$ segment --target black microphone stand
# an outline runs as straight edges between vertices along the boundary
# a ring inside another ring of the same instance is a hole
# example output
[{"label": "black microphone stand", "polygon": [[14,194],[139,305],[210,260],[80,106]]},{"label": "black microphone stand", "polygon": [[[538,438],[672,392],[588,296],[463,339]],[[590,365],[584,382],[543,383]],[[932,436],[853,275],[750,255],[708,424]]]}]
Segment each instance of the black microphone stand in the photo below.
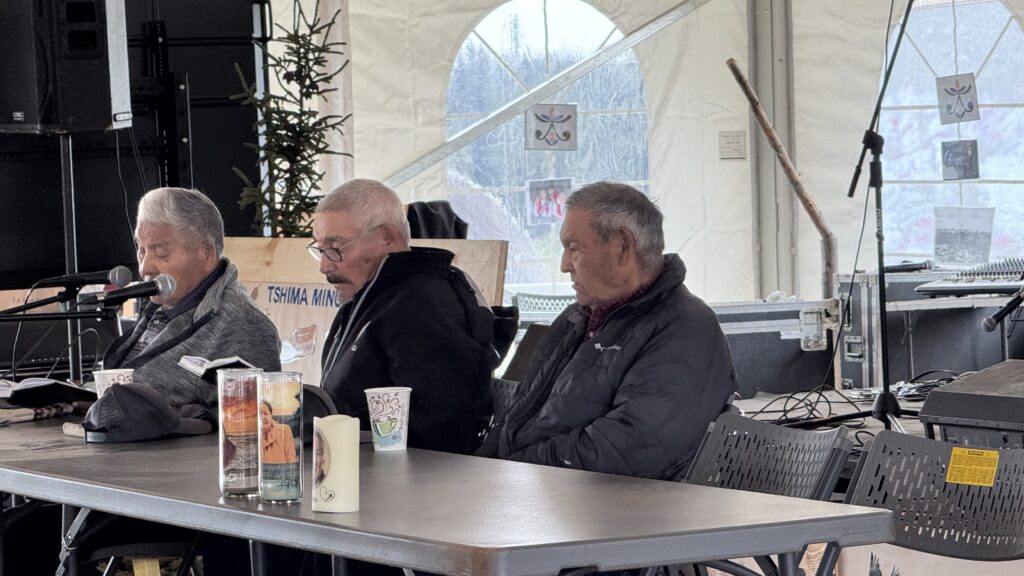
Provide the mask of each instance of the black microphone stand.
[{"label": "black microphone stand", "polygon": [[87,311],[22,314],[0,314],[0,323],[11,322],[37,321],[73,320],[92,319],[109,320],[117,317],[117,307],[110,307]]},{"label": "black microphone stand", "polygon": [[[109,320],[117,318],[118,306],[102,307],[92,310],[58,312],[48,313],[9,313],[10,310],[21,311],[42,306],[54,302],[63,302],[68,300],[66,294],[71,293],[70,299],[74,299],[77,291],[62,291],[59,295],[20,306],[0,312],[0,323],[15,322],[48,321],[57,321],[64,320],[76,322],[83,319],[90,319]],[[77,377],[75,377],[74,360],[69,357],[69,380],[76,384],[81,385],[83,380],[80,363],[82,358],[78,358],[79,363]],[[68,346],[73,346],[75,342]]]},{"label": "black microphone stand", "polygon": [[79,291],[77,288],[65,288],[54,296],[38,300],[3,310],[0,310],[0,316],[19,313],[28,310],[44,306],[49,304],[58,303],[62,304],[76,299]]},{"label": "black microphone stand", "polygon": [[[881,89],[878,95],[871,122],[862,139],[863,147],[848,192],[848,197],[852,198],[855,193],[866,155],[870,150],[872,157],[869,167],[869,187],[874,189],[877,254],[878,298],[882,391],[875,400],[872,410],[826,418],[807,420],[786,425],[798,428],[812,428],[871,416],[881,421],[887,431],[901,414],[901,408],[895,395],[890,391],[886,310],[886,285],[884,257],[884,239],[882,197],[883,178],[881,158],[884,140],[877,132],[882,104],[913,6],[915,0],[908,0],[891,58],[888,60]],[[908,411],[907,415],[917,415],[916,411]]]}]

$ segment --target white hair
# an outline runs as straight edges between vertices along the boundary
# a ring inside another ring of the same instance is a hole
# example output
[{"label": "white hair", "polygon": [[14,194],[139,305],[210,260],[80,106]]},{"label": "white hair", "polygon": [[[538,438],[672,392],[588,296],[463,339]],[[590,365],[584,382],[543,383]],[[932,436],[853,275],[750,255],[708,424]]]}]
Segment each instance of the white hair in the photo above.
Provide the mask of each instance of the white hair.
[{"label": "white hair", "polygon": [[345,211],[353,215],[360,224],[362,233],[383,225],[392,226],[398,233],[407,246],[410,241],[410,230],[403,206],[395,192],[379,181],[368,179],[354,179],[344,183],[323,197],[316,208],[316,213]]},{"label": "white hair", "polygon": [[222,217],[216,205],[206,196],[197,190],[171,187],[153,189],[143,196],[138,205],[136,228],[144,224],[168,225],[181,234],[194,245],[207,243],[215,248],[217,257],[222,255],[224,243],[224,226]]},{"label": "white hair", "polygon": [[635,239],[637,255],[641,267],[646,270],[654,268],[662,259],[664,248],[663,217],[657,206],[641,192],[626,184],[602,181],[586,185],[574,192],[565,202],[567,207],[575,207],[591,211],[592,225],[602,243],[608,242],[611,234],[622,229],[628,229]]}]

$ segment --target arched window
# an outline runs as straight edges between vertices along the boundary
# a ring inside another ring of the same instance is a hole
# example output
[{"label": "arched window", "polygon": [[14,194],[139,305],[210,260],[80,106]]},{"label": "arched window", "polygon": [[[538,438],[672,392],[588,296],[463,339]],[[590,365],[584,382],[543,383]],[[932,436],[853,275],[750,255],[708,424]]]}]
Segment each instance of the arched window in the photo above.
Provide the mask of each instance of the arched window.
[{"label": "arched window", "polygon": [[[1020,24],[999,0],[932,0],[916,3],[907,27],[907,36],[901,47],[883,106],[879,131],[886,139],[883,157],[885,184],[883,201],[887,258],[896,261],[910,257],[937,257],[953,264],[958,260],[957,254],[944,254],[935,247],[936,208],[993,208],[994,212],[990,259],[1024,256],[1024,36]],[[940,121],[936,79],[964,73],[974,73],[981,120],[942,125]],[[951,156],[948,148],[943,156],[943,142],[977,140],[978,173],[962,172],[963,180],[943,180],[950,177]],[[968,227],[985,224],[986,211],[975,211]],[[888,48],[891,54],[898,27],[894,25]],[[966,244],[979,243],[979,237],[966,239]]]},{"label": "arched window", "polygon": [[[648,169],[645,91],[635,54],[629,50],[548,100],[554,104],[576,104],[578,119],[577,151],[525,150],[523,116],[508,122],[447,159],[449,200],[458,214],[470,223],[470,238],[505,239],[510,243],[506,280],[507,292],[554,289],[556,285],[569,280],[558,272],[561,249],[558,232],[563,212],[560,193],[547,206],[536,189],[531,197],[526,181],[572,179],[575,186],[598,180],[620,180],[646,191]],[[581,0],[513,0],[488,13],[468,35],[453,60],[446,102],[448,132],[452,136],[514,99],[624,36],[608,18]]]}]

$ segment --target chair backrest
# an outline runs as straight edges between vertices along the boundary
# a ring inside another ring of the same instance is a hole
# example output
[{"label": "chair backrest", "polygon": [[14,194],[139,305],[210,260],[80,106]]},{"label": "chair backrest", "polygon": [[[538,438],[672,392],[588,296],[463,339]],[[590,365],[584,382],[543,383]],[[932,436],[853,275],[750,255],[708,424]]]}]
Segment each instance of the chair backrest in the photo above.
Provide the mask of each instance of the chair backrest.
[{"label": "chair backrest", "polygon": [[492,398],[492,414],[487,426],[480,434],[481,446],[477,454],[497,456],[499,433],[491,433],[502,425],[507,414],[514,402],[519,382],[505,379],[492,378],[490,384],[490,390]]},{"label": "chair backrest", "polygon": [[490,388],[493,400],[493,407],[491,424],[502,421],[514,401],[519,382],[515,381],[496,378],[492,378]]},{"label": "chair backrest", "polygon": [[313,442],[313,417],[322,417],[337,414],[337,409],[332,399],[328,393],[320,387],[310,384],[303,384],[303,442],[308,444]]},{"label": "chair backrest", "polygon": [[799,430],[750,419],[731,412],[724,412],[711,424],[684,482],[802,498],[825,500],[831,495],[843,466],[852,448],[845,426],[822,432]]},{"label": "chair backrest", "polygon": [[575,295],[565,295],[533,294],[520,292],[512,296],[512,305],[519,309],[519,317],[521,324],[528,324],[532,322],[550,322],[566,308],[577,301]]},{"label": "chair backrest", "polygon": [[[861,459],[846,498],[848,503],[893,510],[896,524],[896,545],[907,548],[948,557],[992,561],[1024,558],[1024,449],[991,450],[966,447],[889,431],[881,431]],[[994,477],[984,478],[985,464],[995,464]],[[950,462],[955,464],[951,475]]]},{"label": "chair backrest", "polygon": [[518,343],[512,356],[502,376],[504,379],[519,382],[523,381],[533,358],[534,351],[549,329],[551,325],[543,323],[534,323],[529,325],[523,337]]}]

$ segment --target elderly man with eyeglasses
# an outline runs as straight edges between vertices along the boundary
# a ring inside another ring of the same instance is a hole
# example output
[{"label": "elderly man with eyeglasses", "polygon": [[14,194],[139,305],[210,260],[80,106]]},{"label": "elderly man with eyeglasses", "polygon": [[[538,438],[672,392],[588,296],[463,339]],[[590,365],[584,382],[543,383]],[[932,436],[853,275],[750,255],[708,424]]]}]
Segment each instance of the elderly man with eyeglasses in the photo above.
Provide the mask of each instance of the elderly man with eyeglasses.
[{"label": "elderly man with eyeglasses", "polygon": [[410,248],[409,229],[402,204],[394,192],[378,181],[357,179],[344,184],[322,198],[313,218],[313,241],[308,248],[328,282],[335,286],[344,303],[329,330],[322,358],[322,387],[330,394],[340,412],[360,418],[363,430],[370,429],[365,388],[406,385],[412,389],[408,445],[413,447],[468,454],[478,446],[480,434],[489,421],[489,381],[491,372],[500,360],[494,334],[495,318],[490,308],[480,305],[466,276],[452,265],[453,253],[435,248]]}]

